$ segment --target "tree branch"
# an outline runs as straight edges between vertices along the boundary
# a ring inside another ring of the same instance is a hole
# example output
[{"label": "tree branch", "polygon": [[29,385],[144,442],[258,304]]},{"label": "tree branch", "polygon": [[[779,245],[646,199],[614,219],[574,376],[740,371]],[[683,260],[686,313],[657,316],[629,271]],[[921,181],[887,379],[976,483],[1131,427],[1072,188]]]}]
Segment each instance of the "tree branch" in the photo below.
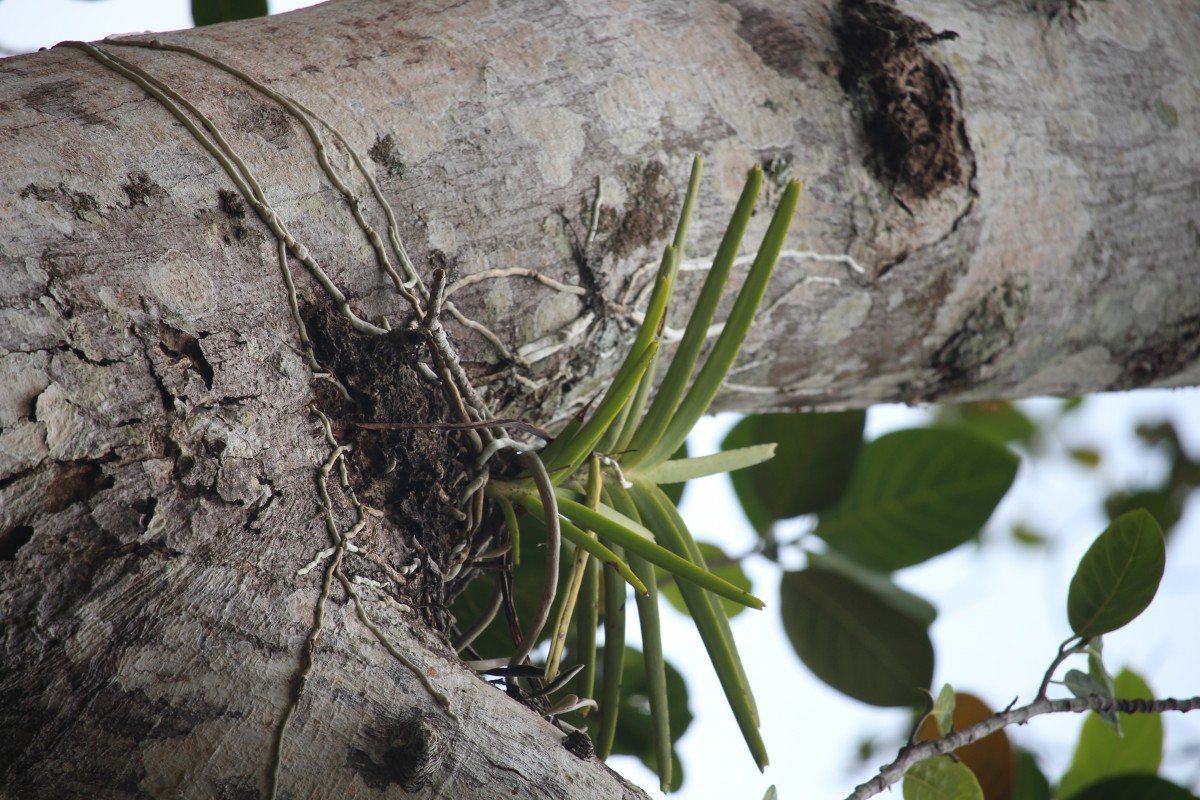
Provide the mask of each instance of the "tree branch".
[{"label": "tree branch", "polygon": [[1130,699],[1114,699],[1093,695],[1088,697],[1050,700],[1042,698],[1022,707],[999,712],[943,739],[922,742],[902,748],[897,758],[882,768],[874,778],[856,787],[846,800],[863,800],[876,795],[901,779],[908,768],[918,762],[950,752],[979,740],[996,731],[1014,724],[1023,724],[1031,718],[1045,714],[1067,712],[1081,713],[1086,711],[1131,713],[1136,714],[1175,711],[1185,712],[1200,709],[1200,696],[1182,700],[1171,698],[1156,700]]}]

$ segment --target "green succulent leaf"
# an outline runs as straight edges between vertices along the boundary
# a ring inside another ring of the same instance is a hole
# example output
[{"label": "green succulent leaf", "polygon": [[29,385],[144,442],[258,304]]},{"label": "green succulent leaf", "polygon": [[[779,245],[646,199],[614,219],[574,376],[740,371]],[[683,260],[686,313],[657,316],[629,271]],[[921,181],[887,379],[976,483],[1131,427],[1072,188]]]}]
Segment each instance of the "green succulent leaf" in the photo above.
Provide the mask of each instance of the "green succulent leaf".
[{"label": "green succulent leaf", "polygon": [[[768,756],[758,728],[759,719],[756,705],[726,619],[719,607],[700,586],[691,582],[684,582],[679,585],[742,735],[761,771],[767,766]],[[630,491],[641,517],[659,533],[665,546],[682,558],[692,559],[703,570],[703,561],[682,519],[657,486],[638,482]]]},{"label": "green succulent leaf", "polygon": [[[630,466],[643,463],[652,465],[664,460],[684,441],[698,419],[708,410],[728,373],[754,320],[786,238],[800,195],[800,184],[792,180],[783,193],[752,266],[743,283],[721,333],[696,377],[663,429],[650,430],[647,443],[635,449],[628,457]],[[639,432],[648,425],[644,422]]]},{"label": "green succulent leaf", "polygon": [[738,203],[723,236],[722,240],[689,319],[684,333],[654,399],[629,444],[630,450],[639,451],[655,446],[683,397],[700,355],[707,341],[707,334],[751,216],[763,179],[762,169],[756,165],[750,172]]},{"label": "green succulent leaf", "polygon": [[879,706],[915,706],[932,681],[934,656],[926,625],[922,621],[900,611],[858,583],[836,572],[810,568],[799,572],[785,572],[781,584],[781,612],[784,628],[793,647],[803,662],[820,679],[842,693],[866,703]]},{"label": "green succulent leaf", "polygon": [[908,769],[905,774],[902,795],[905,800],[984,800],[983,790],[973,772],[963,763],[942,755],[919,762]]},{"label": "green succulent leaf", "polygon": [[1165,567],[1165,540],[1161,529],[1151,515],[1143,510],[1134,510],[1114,520],[1085,553],[1071,582],[1068,597],[1068,618],[1073,631],[1079,636],[1088,638],[1119,629],[1141,614],[1150,603],[1155,595]]},{"label": "green succulent leaf", "polygon": [[[651,709],[651,688],[644,653],[632,647],[625,646],[622,673],[622,692],[613,752],[636,756],[651,769],[657,772],[658,764],[654,722]],[[689,706],[688,688],[683,676],[671,663],[663,661],[666,704],[670,711],[667,729],[671,745],[679,740],[689,727],[693,719]],[[673,778],[670,783],[671,790],[678,789],[682,781],[682,772],[672,750],[672,761],[675,765]]]},{"label": "green succulent leaf", "polygon": [[560,512],[574,522],[596,532],[601,537],[609,540],[659,566],[679,579],[685,580],[740,604],[761,609],[765,604],[759,599],[688,560],[655,543],[655,534],[639,523],[603,504],[596,510],[590,509],[571,498],[570,493],[564,492],[559,497]]},{"label": "green succulent leaf", "polygon": [[724,473],[729,473],[766,462],[773,457],[776,446],[772,444],[763,444],[732,450],[727,450],[706,456],[667,460],[644,471],[630,470],[630,477],[640,477],[657,484],[674,484],[697,478]]},{"label": "green succulent leaf", "polygon": [[[698,546],[703,557],[711,572],[732,584],[748,592],[751,588],[751,582],[739,563],[730,559],[726,553],[716,545],[699,541]],[[659,593],[677,610],[684,614],[690,614],[682,594],[674,581],[669,579],[665,571],[661,571],[659,578]],[[746,610],[745,606],[722,597],[721,600],[726,615],[731,618]]]},{"label": "green succulent leaf", "polygon": [[917,564],[954,548],[977,536],[1015,477],[1019,459],[1003,447],[958,430],[929,428],[891,432],[867,444],[857,460],[848,489],[836,506],[821,514],[817,533],[834,548],[870,569],[889,571]]},{"label": "green succulent leaf", "polygon": [[745,469],[730,477],[743,509],[755,530],[765,537],[775,521],[824,510],[834,504],[845,490],[862,444],[865,411],[824,413],[766,414],[746,416],[729,431],[722,443],[725,452],[771,442],[777,443],[775,457],[770,464]]}]

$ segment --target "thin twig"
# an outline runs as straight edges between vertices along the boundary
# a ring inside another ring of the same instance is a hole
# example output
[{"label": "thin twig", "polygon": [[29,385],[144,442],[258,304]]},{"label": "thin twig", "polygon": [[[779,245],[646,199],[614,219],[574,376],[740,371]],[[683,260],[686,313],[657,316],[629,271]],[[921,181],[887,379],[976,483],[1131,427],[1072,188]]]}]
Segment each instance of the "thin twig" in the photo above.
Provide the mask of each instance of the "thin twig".
[{"label": "thin twig", "polygon": [[1105,713],[1119,712],[1130,714],[1163,713],[1169,711],[1187,712],[1200,709],[1200,696],[1182,700],[1171,698],[1157,700],[1115,699],[1093,695],[1080,698],[1056,699],[1041,698],[1025,706],[997,713],[943,739],[927,741],[903,748],[895,760],[881,769],[875,777],[859,786],[848,796],[846,800],[863,800],[876,795],[901,779],[908,768],[914,764],[933,757],[949,753],[1010,725],[1022,724],[1034,717],[1051,713],[1095,711]]}]

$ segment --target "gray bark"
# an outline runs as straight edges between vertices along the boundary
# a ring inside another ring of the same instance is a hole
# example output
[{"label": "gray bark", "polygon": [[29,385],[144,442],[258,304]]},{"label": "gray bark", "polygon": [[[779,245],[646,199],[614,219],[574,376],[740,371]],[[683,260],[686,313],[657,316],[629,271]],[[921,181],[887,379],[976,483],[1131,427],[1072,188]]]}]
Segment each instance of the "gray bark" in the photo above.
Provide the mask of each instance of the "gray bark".
[{"label": "gray bark", "polygon": [[[669,235],[693,152],[705,154],[708,172],[686,256],[699,262],[713,251],[751,163],[768,165],[767,205],[793,174],[807,185],[788,248],[722,406],[746,410],[1019,396],[1196,383],[1200,375],[1197,189],[1200,184],[1200,22],[1187,2],[906,2],[901,6],[823,3],[460,4],[448,9],[376,0],[344,0],[280,17],[159,37],[217,55],[332,122],[375,171],[420,273],[445,265],[453,279],[519,266],[581,289],[566,293],[518,275],[462,284],[451,299],[518,359],[447,318],[465,365],[496,411],[550,426],[591,398],[621,357],[645,271]],[[327,561],[298,574],[329,543],[315,476],[332,451],[308,405],[340,408],[327,382],[315,380],[301,352],[271,233],[207,152],[147,93],[74,48],[0,60],[0,535],[0,721],[0,773],[11,797],[257,797],[266,785],[272,737],[296,687]],[[560,731],[465,671],[441,638],[443,578],[460,528],[443,497],[458,494],[466,452],[458,437],[424,429],[372,439],[335,424],[351,452],[351,486],[374,509],[343,569],[385,586],[360,592],[383,637],[449,698],[452,720],[360,619],[335,580],[310,675],[283,745],[282,796],[618,797],[639,793],[599,765],[565,750]],[[295,118],[239,80],[179,53],[111,47],[196,102],[259,176],[271,205],[366,319],[404,328],[407,314]],[[410,370],[420,344],[399,333],[368,342],[336,322],[327,293],[293,260],[300,301],[330,368],[368,402],[364,418],[401,422],[451,418],[443,398]],[[335,521],[346,531],[355,514],[333,472]],[[579,252],[600,178],[599,227],[592,247]],[[370,221],[384,223],[361,178],[352,179]],[[801,252],[852,257],[863,272]],[[770,215],[759,213],[747,243],[752,248]],[[682,280],[685,301],[699,286],[696,270]],[[332,160],[350,176],[345,152],[331,145]]]}]

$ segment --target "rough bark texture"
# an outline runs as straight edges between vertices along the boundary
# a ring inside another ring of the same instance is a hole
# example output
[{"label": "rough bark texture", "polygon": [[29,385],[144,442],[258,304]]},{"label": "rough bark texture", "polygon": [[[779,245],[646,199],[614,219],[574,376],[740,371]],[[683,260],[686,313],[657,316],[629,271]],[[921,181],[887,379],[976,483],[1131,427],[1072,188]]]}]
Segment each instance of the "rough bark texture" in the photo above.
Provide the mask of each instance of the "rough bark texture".
[{"label": "rough bark texture", "polygon": [[[479,335],[449,322],[469,370],[497,408],[548,425],[593,396],[617,362],[648,262],[667,239],[694,151],[709,159],[688,258],[712,254],[749,165],[768,165],[767,203],[791,175],[807,183],[792,235],[793,250],[852,255],[865,272],[796,254],[785,258],[723,405],[747,409],[1010,396],[1195,383],[1200,376],[1197,188],[1200,184],[1200,22],[1189,3],[1074,2],[736,3],[462,3],[448,10],[379,0],[345,0],[281,17],[160,37],[214,54],[314,109],[369,157],[420,271],[444,265],[453,278],[520,266],[584,289],[562,293],[521,276],[465,284],[452,299],[524,361],[512,364]],[[267,783],[272,737],[295,690],[328,560],[298,574],[328,544],[316,474],[332,451],[308,405],[321,406],[352,451],[350,485],[375,509],[342,568],[384,587],[361,589],[368,618],[450,701],[452,720],[364,625],[335,581],[308,680],[284,744],[280,796],[621,797],[638,793],[611,773],[563,748],[561,732],[469,674],[442,641],[444,573],[462,536],[452,508],[466,454],[458,437],[428,430],[366,435],[348,422],[449,420],[444,399],[412,370],[424,347],[405,332],[374,338],[348,331],[320,286],[296,266],[299,299],[322,361],[352,389],[347,403],[311,373],[301,353],[271,235],[212,159],[155,99],[76,49],[0,60],[0,662],[0,774],[11,797],[258,797]],[[404,328],[405,312],[294,117],[240,81],[182,54],[114,47],[200,106],[259,176],[271,204],[366,318]],[[335,473],[330,481],[336,520],[345,531],[354,515]],[[580,253],[598,176],[602,185],[597,239]],[[684,296],[699,287],[696,272],[685,273]]]}]

